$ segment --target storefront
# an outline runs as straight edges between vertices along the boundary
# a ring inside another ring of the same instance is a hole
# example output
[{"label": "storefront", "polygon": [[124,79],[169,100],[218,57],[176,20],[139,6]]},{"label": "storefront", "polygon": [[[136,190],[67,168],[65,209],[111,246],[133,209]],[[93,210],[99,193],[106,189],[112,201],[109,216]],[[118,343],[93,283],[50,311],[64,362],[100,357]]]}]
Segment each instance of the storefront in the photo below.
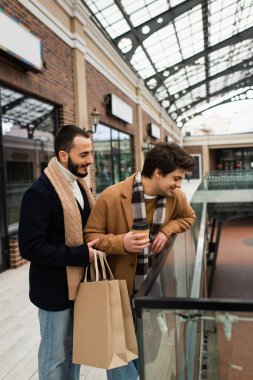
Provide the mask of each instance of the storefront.
[{"label": "storefront", "polygon": [[120,181],[132,174],[133,170],[133,162],[131,136],[102,124],[99,124],[93,140],[94,142],[94,150],[96,174],[96,192],[97,194],[101,193],[104,189],[110,185]]},{"label": "storefront", "polygon": [[0,271],[10,267],[17,267],[23,264],[24,260],[20,257],[17,236],[21,200],[24,193],[29,186],[41,173],[54,153],[54,136],[58,128],[63,125],[76,123],[76,113],[75,82],[73,62],[74,49],[65,42],[19,2],[15,0],[3,3],[4,9],[0,9],[0,121],[0,265]]},{"label": "storefront", "polygon": [[0,270],[9,265],[7,252],[8,244],[7,239],[17,233],[21,199],[25,191],[30,185],[41,173],[54,153],[53,143],[56,130],[59,127],[57,107],[52,104],[5,86],[0,85],[1,127],[1,143],[0,188],[0,198],[1,210],[0,225],[1,241]]},{"label": "storefront", "polygon": [[253,170],[253,148],[248,148],[244,147],[246,148],[216,149],[215,154],[216,170],[224,170],[228,171],[235,170]]}]

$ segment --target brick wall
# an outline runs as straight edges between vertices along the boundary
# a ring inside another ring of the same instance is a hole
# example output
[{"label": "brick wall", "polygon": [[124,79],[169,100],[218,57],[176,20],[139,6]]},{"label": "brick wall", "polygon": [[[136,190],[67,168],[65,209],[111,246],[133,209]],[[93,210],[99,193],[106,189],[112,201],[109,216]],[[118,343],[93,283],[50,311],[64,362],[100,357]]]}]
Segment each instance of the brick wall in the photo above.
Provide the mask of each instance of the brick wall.
[{"label": "brick wall", "polygon": [[[89,127],[91,127],[92,121],[91,114],[95,106],[96,107],[101,116],[100,117],[100,121],[104,124],[112,127],[134,136],[135,134],[135,127],[137,124],[137,107],[135,103],[125,94],[106,78],[88,62],[86,62],[86,75],[87,87],[88,117]],[[133,110],[133,124],[131,125],[126,124],[125,122],[117,118],[106,113],[105,95],[113,93],[130,106]]]},{"label": "brick wall", "polygon": [[42,39],[43,49],[43,55],[46,62],[47,68],[44,68],[42,73],[36,73],[25,70],[21,64],[12,60],[7,59],[4,57],[0,56],[0,81],[13,87],[48,100],[61,106],[61,124],[71,123],[75,123],[75,107],[73,67],[72,49],[59,38],[39,20],[34,16],[16,0],[0,0],[0,6],[8,15],[16,18],[33,33]]},{"label": "brick wall", "polygon": [[20,253],[18,243],[18,239],[14,237],[10,238],[9,237],[9,242],[10,260],[10,268],[14,269],[19,267],[28,262],[20,256]]},{"label": "brick wall", "polygon": [[[149,114],[144,111],[142,111],[143,130],[143,135],[144,141],[148,135],[148,129],[147,125],[150,123],[152,123],[158,126],[160,126],[158,122],[152,118]],[[155,144],[157,141],[157,139],[153,138],[151,138],[152,143]]]},{"label": "brick wall", "polygon": [[184,149],[190,154],[201,154],[203,156],[202,146],[184,146]]},{"label": "brick wall", "polygon": [[[98,71],[90,63],[86,62],[87,97],[88,121],[90,130],[92,123],[92,119],[91,114],[95,107],[100,114],[100,122],[103,124],[119,130],[132,136],[133,136],[134,154],[134,158],[136,150],[135,144],[136,144],[135,134],[137,130],[137,107],[135,103],[126,95]],[[107,114],[106,109],[106,104],[105,99],[106,95],[112,93],[130,106],[133,110],[133,124],[131,125],[127,124],[123,121],[113,116]],[[93,164],[91,171],[91,186],[95,191],[95,169]]]},{"label": "brick wall", "polygon": [[203,151],[202,146],[184,146],[184,149],[190,154],[200,154],[201,156],[201,161],[202,173],[200,174],[203,174]]}]

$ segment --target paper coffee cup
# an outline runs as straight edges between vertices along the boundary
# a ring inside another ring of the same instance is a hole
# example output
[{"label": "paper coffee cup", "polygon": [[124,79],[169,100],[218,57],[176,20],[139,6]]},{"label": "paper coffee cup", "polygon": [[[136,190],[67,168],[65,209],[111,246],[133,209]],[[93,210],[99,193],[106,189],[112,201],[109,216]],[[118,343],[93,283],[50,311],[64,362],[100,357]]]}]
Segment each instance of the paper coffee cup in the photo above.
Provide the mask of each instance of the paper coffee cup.
[{"label": "paper coffee cup", "polygon": [[[132,227],[132,231],[136,234],[144,234],[144,232],[147,236],[148,239],[149,237],[149,228],[147,223],[143,221],[138,221],[134,223]],[[140,237],[140,239],[144,239],[146,237]]]}]

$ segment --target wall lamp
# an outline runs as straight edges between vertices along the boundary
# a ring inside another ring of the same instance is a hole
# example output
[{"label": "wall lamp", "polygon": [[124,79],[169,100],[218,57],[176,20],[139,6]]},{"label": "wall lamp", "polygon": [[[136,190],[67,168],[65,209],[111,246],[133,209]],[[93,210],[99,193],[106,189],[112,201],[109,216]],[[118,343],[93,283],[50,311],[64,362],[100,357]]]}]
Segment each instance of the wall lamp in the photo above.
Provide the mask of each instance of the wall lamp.
[{"label": "wall lamp", "polygon": [[153,146],[151,142],[151,137],[149,136],[147,136],[145,140],[143,142],[142,150],[148,152]]},{"label": "wall lamp", "polygon": [[92,133],[92,134],[96,133],[97,127],[97,126],[99,123],[100,118],[100,114],[96,109],[95,107],[92,113],[91,112],[92,120],[92,127],[91,129],[86,131],[88,133]]},{"label": "wall lamp", "polygon": [[100,114],[95,107],[92,113],[91,112],[92,120],[92,128],[91,133],[96,133],[97,127],[98,123],[99,125],[100,118]]}]

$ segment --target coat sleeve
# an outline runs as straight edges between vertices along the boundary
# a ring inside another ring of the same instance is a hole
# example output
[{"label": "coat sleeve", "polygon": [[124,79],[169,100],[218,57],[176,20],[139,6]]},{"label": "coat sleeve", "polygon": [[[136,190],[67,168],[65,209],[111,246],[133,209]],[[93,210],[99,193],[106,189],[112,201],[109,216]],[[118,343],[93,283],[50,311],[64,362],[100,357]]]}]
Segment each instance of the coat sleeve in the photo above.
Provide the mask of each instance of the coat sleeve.
[{"label": "coat sleeve", "polygon": [[192,208],[188,202],[186,197],[184,193],[181,191],[176,199],[176,203],[170,219],[161,229],[161,230],[166,236],[168,239],[171,235],[179,233],[184,232],[190,228],[193,225],[196,218],[194,210]]},{"label": "coat sleeve", "polygon": [[[53,205],[47,190],[44,190],[38,187],[31,187],[25,193],[22,200],[19,225],[19,231],[18,235],[20,252],[22,257],[34,263],[52,266],[81,266],[86,267],[89,263],[89,251],[86,243],[76,247],[69,247],[64,244],[64,231],[59,231],[59,223],[52,223],[52,214],[55,210],[56,205]],[[49,229],[54,229],[53,231]]]},{"label": "coat sleeve", "polygon": [[[109,214],[114,212],[113,208],[113,204],[110,203],[110,210],[106,198],[112,195],[105,190],[99,197],[93,207],[85,228],[85,240],[88,242],[94,240],[95,238],[99,238],[99,242],[96,244],[96,248],[105,252],[108,254],[126,254],[123,243],[124,238],[125,234],[118,234],[108,233],[108,230],[112,231],[109,224]],[[115,215],[116,219],[118,217]]]}]

